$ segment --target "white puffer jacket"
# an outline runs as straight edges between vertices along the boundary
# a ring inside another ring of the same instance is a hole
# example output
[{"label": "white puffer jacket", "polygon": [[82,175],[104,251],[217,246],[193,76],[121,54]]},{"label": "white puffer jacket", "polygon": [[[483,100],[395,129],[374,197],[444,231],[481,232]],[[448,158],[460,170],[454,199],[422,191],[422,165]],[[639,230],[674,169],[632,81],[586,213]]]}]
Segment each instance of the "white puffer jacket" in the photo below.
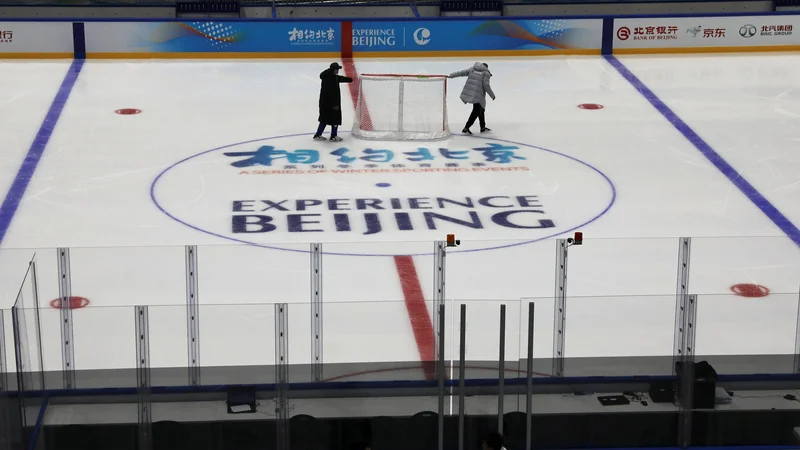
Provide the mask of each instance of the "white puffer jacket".
[{"label": "white puffer jacket", "polygon": [[477,62],[471,68],[449,74],[449,78],[454,78],[466,76],[467,80],[459,98],[464,102],[472,104],[479,103],[485,110],[486,106],[486,101],[485,97],[487,93],[494,101],[495,95],[491,88],[490,83],[491,73],[483,63]]}]

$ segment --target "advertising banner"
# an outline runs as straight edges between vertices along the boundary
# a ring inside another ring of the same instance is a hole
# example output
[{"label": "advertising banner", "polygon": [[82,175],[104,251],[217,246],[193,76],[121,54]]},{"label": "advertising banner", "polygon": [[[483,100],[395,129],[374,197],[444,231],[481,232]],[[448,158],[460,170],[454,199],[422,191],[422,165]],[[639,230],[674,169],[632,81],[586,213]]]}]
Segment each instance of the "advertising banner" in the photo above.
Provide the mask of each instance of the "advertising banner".
[{"label": "advertising banner", "polygon": [[453,20],[431,21],[397,21],[353,22],[353,52],[393,52],[461,51],[546,50],[564,52],[570,50],[597,50],[601,49],[602,27],[602,20],[596,19],[552,20]]},{"label": "advertising banner", "polygon": [[0,54],[12,54],[30,57],[43,56],[72,57],[74,52],[72,22],[0,22]]},{"label": "advertising banner", "polygon": [[800,16],[788,15],[769,16],[705,17],[624,19],[614,20],[614,50],[623,49],[665,49],[674,48],[786,46],[800,45]]},{"label": "advertising banner", "polygon": [[341,26],[339,22],[288,22],[189,21],[181,22],[86,22],[85,27],[87,55],[115,53],[289,53],[314,52],[339,52],[341,47]]}]

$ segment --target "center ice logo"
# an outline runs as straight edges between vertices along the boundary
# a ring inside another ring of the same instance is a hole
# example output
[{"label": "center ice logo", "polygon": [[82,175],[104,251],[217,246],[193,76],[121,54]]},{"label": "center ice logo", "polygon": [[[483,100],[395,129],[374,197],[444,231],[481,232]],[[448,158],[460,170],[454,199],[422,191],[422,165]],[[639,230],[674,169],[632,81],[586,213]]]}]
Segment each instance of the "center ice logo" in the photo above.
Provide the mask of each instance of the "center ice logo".
[{"label": "center ice logo", "polygon": [[307,241],[416,241],[441,239],[442,233],[458,232],[461,239],[531,241],[551,237],[580,228],[602,216],[612,205],[616,194],[612,182],[598,169],[569,155],[522,143],[468,136],[454,136],[440,143],[400,142],[375,142],[349,139],[346,146],[319,144],[303,136],[269,138],[229,145],[191,155],[164,170],[152,184],[152,199],[169,218],[212,236],[259,245]]}]

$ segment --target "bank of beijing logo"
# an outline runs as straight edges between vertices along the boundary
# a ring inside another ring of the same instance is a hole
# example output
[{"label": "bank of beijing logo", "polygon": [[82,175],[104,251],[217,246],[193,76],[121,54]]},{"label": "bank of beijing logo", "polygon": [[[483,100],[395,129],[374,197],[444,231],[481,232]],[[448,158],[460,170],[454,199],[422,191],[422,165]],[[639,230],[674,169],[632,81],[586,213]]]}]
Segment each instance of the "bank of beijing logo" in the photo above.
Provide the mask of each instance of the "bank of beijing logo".
[{"label": "bank of beijing logo", "polygon": [[430,42],[431,33],[429,29],[425,28],[417,28],[413,34],[413,38],[416,44],[421,45],[425,45]]},{"label": "bank of beijing logo", "polygon": [[171,219],[214,236],[258,245],[303,240],[341,240],[347,243],[369,238],[374,241],[439,239],[444,231],[475,240],[498,239],[531,240],[551,237],[583,226],[601,216],[613,203],[616,194],[610,180],[597,168],[570,155],[530,145],[480,137],[454,136],[446,141],[434,143],[408,142],[371,142],[349,139],[342,144],[313,142],[308,135],[262,139],[230,145],[179,158],[180,162],[164,170],[152,184],[152,199]]}]

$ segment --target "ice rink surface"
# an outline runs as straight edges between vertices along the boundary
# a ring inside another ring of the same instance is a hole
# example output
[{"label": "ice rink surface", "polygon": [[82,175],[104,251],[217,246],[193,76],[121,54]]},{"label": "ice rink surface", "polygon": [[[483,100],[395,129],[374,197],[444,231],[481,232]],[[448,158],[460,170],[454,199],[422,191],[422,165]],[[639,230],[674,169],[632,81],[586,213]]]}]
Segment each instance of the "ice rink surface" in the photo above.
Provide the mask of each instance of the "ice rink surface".
[{"label": "ice rink surface", "polygon": [[[274,337],[273,303],[290,302],[290,363],[310,360],[309,242],[324,242],[325,362],[414,361],[422,352],[408,309],[396,255],[413,255],[414,271],[427,301],[433,290],[433,242],[455,232],[463,245],[448,254],[446,297],[450,306],[469,301],[468,359],[494,359],[499,304],[509,305],[509,357],[525,352],[519,344],[528,301],[537,301],[536,356],[551,356],[556,239],[582,230],[586,243],[570,250],[567,356],[671,355],[678,237],[693,237],[690,291],[699,295],[697,354],[793,354],[800,278],[800,54],[723,56],[618,58],[629,77],[604,58],[488,59],[497,100],[487,103],[488,135],[460,136],[469,108],[458,99],[464,79],[449,80],[447,102],[452,139],[439,142],[370,142],[349,138],[354,108],[347,85],[342,85],[344,143],[314,143],[320,73],[331,61],[86,62],[72,84],[65,82],[71,62],[5,62],[0,113],[0,187],[9,192],[0,214],[7,228],[0,253],[3,309],[13,306],[29,259],[36,252],[46,368],[61,368],[58,311],[46,305],[58,296],[55,247],[71,247],[72,294],[90,299],[91,305],[74,311],[77,368],[131,367],[134,348],[133,305],[149,304],[153,366],[164,367],[186,364],[184,245],[199,245],[202,365],[270,364]],[[355,60],[358,73],[446,74],[472,65],[473,59]],[[771,290],[767,297],[747,298],[732,294],[731,285],[755,283]],[[120,108],[138,108],[140,115],[115,114]],[[39,127],[53,131],[44,147]],[[263,342],[263,351],[248,351],[253,342]],[[578,108],[586,103],[603,105],[600,110]],[[258,158],[265,148],[274,158]]]}]

